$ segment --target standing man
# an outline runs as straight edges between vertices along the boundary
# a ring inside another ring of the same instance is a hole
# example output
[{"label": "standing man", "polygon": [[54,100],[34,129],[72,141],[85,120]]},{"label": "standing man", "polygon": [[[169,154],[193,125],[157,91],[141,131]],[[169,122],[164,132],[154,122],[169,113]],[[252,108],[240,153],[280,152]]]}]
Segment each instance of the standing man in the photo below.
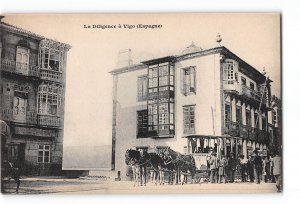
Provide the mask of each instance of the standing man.
[{"label": "standing man", "polygon": [[281,192],[281,157],[277,154],[276,153],[272,161],[272,163],[271,165],[273,166],[273,174],[275,178],[276,182],[276,186],[278,190],[278,192]]},{"label": "standing man", "polygon": [[232,153],[231,151],[230,156],[228,160],[228,178],[230,183],[233,183],[234,181],[236,168],[237,162],[233,152]]},{"label": "standing man", "polygon": [[254,175],[256,182],[256,184],[260,184],[260,180],[262,169],[262,160],[260,156],[259,157],[258,152],[256,148],[254,151],[254,154],[252,158],[254,171]]},{"label": "standing man", "polygon": [[244,157],[246,156],[242,155],[241,156],[240,164],[241,168],[241,172],[242,182],[246,182],[247,180],[246,176],[248,164],[248,159]]},{"label": "standing man", "polygon": [[216,156],[216,154],[217,153],[213,152],[210,159],[209,164],[210,162],[210,172],[211,170],[210,177],[210,182],[212,183],[216,183],[217,179],[216,180],[217,176],[218,164],[218,160]]}]

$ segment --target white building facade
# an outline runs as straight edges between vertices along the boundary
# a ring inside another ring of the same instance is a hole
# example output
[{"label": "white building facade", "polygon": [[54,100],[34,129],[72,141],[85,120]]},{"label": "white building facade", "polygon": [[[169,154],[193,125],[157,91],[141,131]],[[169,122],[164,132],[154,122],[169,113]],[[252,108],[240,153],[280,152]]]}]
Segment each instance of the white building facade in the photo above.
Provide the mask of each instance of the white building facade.
[{"label": "white building facade", "polygon": [[163,57],[142,62],[139,64],[112,70],[114,84],[113,93],[112,159],[112,170],[125,172],[126,168],[124,157],[126,150],[132,148],[159,148],[169,147],[181,153],[206,153],[212,148],[216,150],[219,155],[223,154],[227,155],[232,152],[246,155],[255,148],[266,149],[268,145],[267,117],[268,116],[271,80],[266,77],[225,47],[220,47],[204,50],[191,44],[181,55]]}]

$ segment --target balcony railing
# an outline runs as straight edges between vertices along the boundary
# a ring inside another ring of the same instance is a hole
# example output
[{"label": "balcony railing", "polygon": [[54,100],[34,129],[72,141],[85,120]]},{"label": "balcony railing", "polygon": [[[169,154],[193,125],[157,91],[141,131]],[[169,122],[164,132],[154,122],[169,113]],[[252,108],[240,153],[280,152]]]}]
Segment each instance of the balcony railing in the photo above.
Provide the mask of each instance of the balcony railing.
[{"label": "balcony railing", "polygon": [[[260,102],[262,97],[262,94],[244,85],[239,84],[237,81],[233,80],[224,80],[223,87],[224,91],[231,91],[235,92],[240,95],[246,96],[246,97],[256,101]],[[264,95],[262,102],[262,103],[266,104],[266,98]]]},{"label": "balcony railing", "polygon": [[61,126],[61,121],[60,117],[56,116],[46,115],[38,115],[38,125],[44,126],[48,126],[59,127]]},{"label": "balcony railing", "polygon": [[22,63],[7,59],[3,58],[5,59],[1,59],[1,71],[7,72],[9,73],[18,74],[26,76],[30,76],[39,77],[39,70],[38,66],[33,66],[29,64],[25,63]]},{"label": "balcony railing", "polygon": [[259,142],[266,142],[268,139],[268,135],[266,130],[261,130],[257,128],[253,128],[249,126],[245,125],[240,125],[237,123],[229,121],[225,121],[225,129],[224,133],[227,134],[228,134],[234,137],[248,138]]},{"label": "balcony railing", "polygon": [[61,72],[48,69],[40,69],[40,78],[44,80],[52,81],[56,82],[61,83],[62,78],[62,74]]},{"label": "balcony railing", "polygon": [[6,121],[14,122],[25,123],[31,124],[35,124],[37,123],[37,119],[36,112],[34,111],[27,111],[26,114],[12,109],[2,109],[2,119]]},{"label": "balcony railing", "polygon": [[15,127],[15,134],[20,135],[24,135],[28,136],[29,135],[39,137],[56,137],[58,134],[56,130],[50,129],[43,129],[32,127]]}]

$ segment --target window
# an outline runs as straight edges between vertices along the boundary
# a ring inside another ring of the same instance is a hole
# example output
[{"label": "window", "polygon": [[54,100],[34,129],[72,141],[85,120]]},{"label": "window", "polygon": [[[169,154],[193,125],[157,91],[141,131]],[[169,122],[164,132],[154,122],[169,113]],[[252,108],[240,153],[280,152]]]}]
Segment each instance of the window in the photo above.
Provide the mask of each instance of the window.
[{"label": "window", "polygon": [[138,101],[143,101],[147,99],[147,93],[148,89],[147,84],[147,76],[140,76],[142,77],[138,77]]},{"label": "window", "polygon": [[29,49],[17,46],[16,59],[16,71],[23,74],[27,75],[29,71]]},{"label": "window", "polygon": [[148,114],[148,134],[155,136],[162,136],[173,135],[175,131],[174,124],[174,66],[171,62],[158,63],[160,64],[150,65],[148,68],[148,94],[147,98]]},{"label": "window", "polygon": [[225,122],[231,122],[231,107],[229,103],[225,104]]},{"label": "window", "polygon": [[42,45],[40,52],[40,57],[42,68],[47,69],[49,69],[55,71],[62,71],[63,59],[63,50],[61,50],[58,48],[49,48],[48,46]]},{"label": "window", "polygon": [[36,162],[41,163],[50,163],[50,145],[38,145],[38,161]]},{"label": "window", "polygon": [[148,123],[148,114],[147,110],[140,110],[142,111],[137,111],[137,138],[140,138],[147,137]]},{"label": "window", "polygon": [[255,88],[254,83],[250,82],[250,89],[254,90],[255,89],[254,86]]},{"label": "window", "polygon": [[258,113],[254,113],[254,118],[255,122],[254,120],[255,124],[255,126],[254,124],[255,128],[259,128],[259,120]]},{"label": "window", "polygon": [[17,47],[16,62],[20,64],[27,64],[28,66],[29,62],[29,49],[21,47]]},{"label": "window", "polygon": [[184,126],[184,134],[191,134],[195,133],[195,105],[191,105],[193,106],[187,106],[183,107],[183,111],[184,121],[183,120]]},{"label": "window", "polygon": [[27,99],[16,96],[14,96],[13,109],[13,115],[15,120],[23,121],[26,120],[26,113]]},{"label": "window", "polygon": [[195,67],[191,67],[183,69],[182,73],[183,77],[182,84],[182,92],[184,95],[193,94],[191,93],[195,94],[196,92],[196,86],[195,82],[196,78]]},{"label": "window", "polygon": [[266,117],[262,117],[262,130],[265,131],[266,131],[267,127],[267,122]]},{"label": "window", "polygon": [[273,124],[276,124],[277,122],[277,111],[275,110],[271,111],[273,112]]},{"label": "window", "polygon": [[251,115],[250,110],[246,110],[246,125],[247,127],[251,127]]},{"label": "window", "polygon": [[236,121],[238,125],[241,125],[242,123],[242,112],[241,107],[237,106],[236,107]]},{"label": "window", "polygon": [[44,85],[40,85],[42,86],[39,86],[38,97],[38,113],[41,114],[48,115],[52,115],[56,116],[59,115],[59,111],[61,104],[61,99],[62,101],[61,94],[62,91],[60,87]]},{"label": "window", "polygon": [[233,62],[227,62],[223,64],[224,70],[223,68],[224,72],[224,80],[227,81],[228,84],[233,84],[234,79],[235,81],[234,67]]},{"label": "window", "polygon": [[241,76],[241,84],[245,86],[246,86],[246,78],[245,78]]}]

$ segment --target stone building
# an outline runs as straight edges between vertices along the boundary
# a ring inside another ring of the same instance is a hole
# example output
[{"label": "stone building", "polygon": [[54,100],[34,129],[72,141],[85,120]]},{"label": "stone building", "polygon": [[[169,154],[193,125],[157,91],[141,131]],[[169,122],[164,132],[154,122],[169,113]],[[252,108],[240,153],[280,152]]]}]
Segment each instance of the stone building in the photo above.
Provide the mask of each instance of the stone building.
[{"label": "stone building", "polygon": [[262,150],[267,149],[269,140],[268,128],[267,124],[271,92],[270,85],[272,81],[242,59],[225,47],[221,46],[205,50],[191,43],[180,55],[168,56],[144,61],[139,64],[131,65],[113,70],[113,99],[112,144],[112,169],[125,172],[126,168],[124,161],[125,149],[134,148],[138,149],[142,148],[147,149],[154,147],[161,148],[169,147],[182,153],[201,153],[206,154],[212,148],[220,154],[228,155],[231,151],[237,155],[242,154],[247,156],[253,149],[258,148]]},{"label": "stone building", "polygon": [[9,130],[7,134],[0,134],[5,144],[2,144],[2,159],[7,160],[12,162],[21,169],[23,174],[53,175],[61,173],[62,166],[63,140],[64,109],[67,53],[71,46],[11,25],[6,23],[1,20],[0,27],[0,51],[1,61],[0,65],[1,75],[1,123]]}]

